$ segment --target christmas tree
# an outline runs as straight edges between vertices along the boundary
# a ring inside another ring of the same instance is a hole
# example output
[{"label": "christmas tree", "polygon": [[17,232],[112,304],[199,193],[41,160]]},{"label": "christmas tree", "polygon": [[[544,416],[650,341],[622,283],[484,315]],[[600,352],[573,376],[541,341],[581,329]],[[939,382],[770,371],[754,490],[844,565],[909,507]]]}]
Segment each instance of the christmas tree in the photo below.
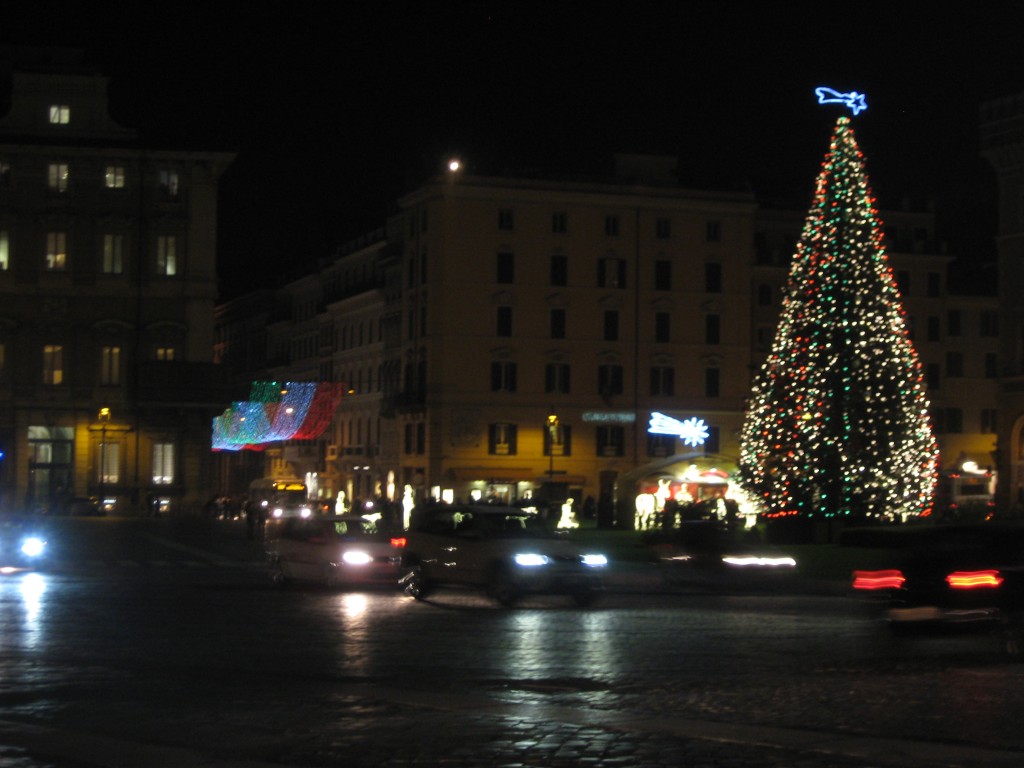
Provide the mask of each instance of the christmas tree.
[{"label": "christmas tree", "polygon": [[794,255],[779,324],[771,351],[755,380],[741,437],[740,480],[765,515],[860,520],[902,520],[930,512],[937,474],[938,450],[931,428],[920,363],[907,330],[900,297],[883,243],[883,231],[849,116],[839,118],[817,182],[814,198]]}]

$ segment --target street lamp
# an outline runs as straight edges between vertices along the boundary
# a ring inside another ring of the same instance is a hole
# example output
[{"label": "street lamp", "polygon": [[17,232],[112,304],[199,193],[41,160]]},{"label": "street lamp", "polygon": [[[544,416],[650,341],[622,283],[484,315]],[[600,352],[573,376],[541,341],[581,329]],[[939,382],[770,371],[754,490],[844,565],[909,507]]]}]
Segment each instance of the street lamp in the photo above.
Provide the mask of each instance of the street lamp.
[{"label": "street lamp", "polygon": [[549,450],[549,468],[548,472],[549,480],[549,493],[550,491],[550,486],[553,482],[554,469],[553,465],[554,453],[554,447],[557,439],[559,426],[559,418],[554,412],[552,406],[547,417],[547,422]]},{"label": "street lamp", "polygon": [[100,460],[99,494],[100,498],[100,509],[104,509],[105,500],[106,460],[106,429],[111,417],[111,412],[109,407],[103,407],[99,410],[98,419],[101,425]]}]

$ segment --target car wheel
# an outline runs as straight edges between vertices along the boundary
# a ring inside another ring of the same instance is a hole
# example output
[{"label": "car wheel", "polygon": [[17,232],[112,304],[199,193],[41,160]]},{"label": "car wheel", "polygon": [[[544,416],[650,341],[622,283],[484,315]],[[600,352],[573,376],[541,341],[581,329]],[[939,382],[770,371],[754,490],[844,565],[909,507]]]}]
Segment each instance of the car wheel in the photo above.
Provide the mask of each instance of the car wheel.
[{"label": "car wheel", "polygon": [[426,574],[421,566],[413,566],[402,580],[405,594],[417,600],[422,600],[426,598],[430,591],[430,584]]},{"label": "car wheel", "polygon": [[499,566],[495,571],[493,575],[489,591],[492,597],[504,606],[509,607],[513,606],[519,599],[520,593],[514,582],[511,572],[506,566]]}]

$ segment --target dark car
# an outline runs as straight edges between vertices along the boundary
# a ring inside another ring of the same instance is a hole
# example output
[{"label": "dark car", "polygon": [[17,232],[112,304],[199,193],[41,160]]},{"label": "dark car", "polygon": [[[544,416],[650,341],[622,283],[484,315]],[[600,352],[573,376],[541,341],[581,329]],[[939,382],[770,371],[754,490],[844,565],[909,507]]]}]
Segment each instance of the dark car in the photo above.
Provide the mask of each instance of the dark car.
[{"label": "dark car", "polygon": [[694,586],[715,590],[743,589],[757,590],[781,585],[794,578],[797,560],[781,550],[753,539],[753,533],[735,530],[719,520],[682,521],[677,527],[649,532],[644,539],[657,556],[666,580],[669,584]]},{"label": "dark car", "polygon": [[47,536],[39,520],[31,516],[9,515],[0,515],[0,574],[41,568],[46,562],[47,552]]},{"label": "dark car", "polygon": [[1016,656],[1021,654],[1021,626],[1024,615],[1024,525],[989,522],[974,524],[929,526],[911,530],[895,531],[873,541],[863,533],[861,544],[871,544],[883,552],[873,568],[853,571],[852,583],[853,592],[874,607],[892,630],[942,631],[966,629],[992,629],[1005,633],[1007,651]]},{"label": "dark car", "polygon": [[568,594],[580,605],[590,604],[602,590],[602,574],[608,561],[604,555],[585,551],[574,543],[568,534],[554,531],[536,514],[511,506],[438,504],[419,507],[413,511],[410,529],[407,534],[404,584],[407,595],[422,599],[439,586],[469,587],[483,590],[504,605],[512,605],[524,594]]}]

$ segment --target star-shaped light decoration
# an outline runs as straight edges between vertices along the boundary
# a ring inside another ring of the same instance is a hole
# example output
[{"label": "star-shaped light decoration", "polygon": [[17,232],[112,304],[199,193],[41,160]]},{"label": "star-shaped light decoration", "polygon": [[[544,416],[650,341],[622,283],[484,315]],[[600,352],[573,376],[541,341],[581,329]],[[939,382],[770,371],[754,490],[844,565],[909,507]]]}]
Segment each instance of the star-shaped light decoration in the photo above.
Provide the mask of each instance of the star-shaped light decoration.
[{"label": "star-shaped light decoration", "polygon": [[701,419],[692,417],[683,422],[658,412],[653,412],[649,424],[649,432],[653,434],[663,434],[681,437],[685,445],[696,446],[701,445],[709,438],[709,431],[705,422]]}]

